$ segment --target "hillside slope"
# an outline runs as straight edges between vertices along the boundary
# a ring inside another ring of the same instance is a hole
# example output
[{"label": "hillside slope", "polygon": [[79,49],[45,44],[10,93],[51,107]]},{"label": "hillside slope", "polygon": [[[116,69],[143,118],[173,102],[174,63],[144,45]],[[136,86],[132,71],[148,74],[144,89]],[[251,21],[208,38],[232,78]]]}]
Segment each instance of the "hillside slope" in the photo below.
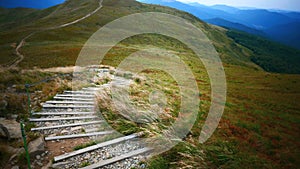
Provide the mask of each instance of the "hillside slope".
[{"label": "hillside slope", "polygon": [[[226,34],[233,39],[238,43],[244,46],[253,51],[252,55],[250,57],[253,62],[261,66],[265,70],[269,72],[288,73],[299,74],[300,68],[298,64],[290,64],[293,63],[300,63],[300,51],[294,48],[290,47],[259,37],[245,33],[236,31],[229,30]],[[297,36],[297,34],[294,35]]]},{"label": "hillside slope", "polygon": [[[155,46],[174,51],[191,69],[195,75],[200,92],[201,106],[195,125],[183,142],[164,154],[153,158],[149,162],[149,168],[239,168],[247,166],[249,168],[297,168],[299,164],[299,133],[300,109],[298,101],[300,97],[299,83],[300,79],[299,75],[269,73],[264,71],[261,67],[269,71],[291,73],[298,73],[299,63],[298,52],[281,45],[277,46],[275,51],[270,53],[269,49],[259,45],[270,43],[252,36],[229,31],[226,29],[210,25],[185,12],[162,6],[144,4],[131,0],[104,0],[102,9],[93,15],[78,23],[67,27],[39,32],[28,39],[20,51],[25,55],[24,60],[19,64],[20,70],[11,70],[0,72],[1,82],[7,86],[2,87],[4,90],[12,85],[12,81],[22,86],[29,79],[33,83],[32,78],[19,76],[15,82],[13,78],[27,69],[35,71],[34,67],[44,68],[74,65],[82,46],[92,34],[104,25],[120,17],[135,13],[146,12],[163,12],[178,16],[186,19],[202,30],[212,42],[220,56],[224,65],[228,83],[226,108],[222,119],[218,128],[211,139],[204,144],[199,144],[199,135],[210,105],[210,81],[203,65],[191,50],[179,41],[165,36],[149,34],[135,36],[124,40],[110,51],[106,56],[103,63],[108,65],[117,66],[125,57],[134,52],[150,46]],[[34,31],[66,23],[79,18],[94,10],[99,0],[71,0],[61,5],[43,10],[33,11],[38,17],[29,22],[17,23],[10,29],[1,30],[0,49],[0,63],[5,64],[14,59],[14,47],[26,36]],[[156,79],[165,78],[157,81],[163,84],[174,83],[166,76],[153,71],[145,71]],[[272,69],[282,64],[287,69]],[[287,59],[282,56],[293,55],[292,59]],[[286,67],[287,65],[295,68],[296,72]],[[11,24],[3,20],[2,25]],[[176,94],[171,99],[176,101]]]},{"label": "hillside slope", "polygon": [[[83,43],[98,29],[105,24],[119,17],[133,13],[147,11],[161,11],[186,17],[193,22],[198,22],[198,19],[183,12],[174,12],[174,10],[165,7],[142,4],[134,1],[129,1],[117,3],[113,1],[111,2],[104,2],[104,9],[92,16],[77,24],[61,29],[42,32],[29,38],[28,43],[32,43],[24,47],[24,49],[29,48],[23,52],[28,52],[29,57],[25,59],[21,66],[26,67],[38,66],[39,67],[51,67],[55,65],[73,65],[76,58]],[[4,64],[16,58],[13,55],[13,51],[9,50],[11,44],[20,42],[20,37],[24,37],[37,30],[45,29],[63,24],[79,18],[91,11],[97,6],[97,1],[90,0],[88,1],[67,1],[64,4],[47,9],[34,12],[37,18],[34,18],[32,22],[22,24],[22,22],[10,30],[2,32],[0,35],[7,38],[0,40],[0,47],[5,51],[0,63]],[[205,23],[201,22],[201,28],[207,35],[215,45],[217,51],[221,51],[221,56],[224,62],[232,64],[249,65],[256,67],[251,60],[249,50],[236,44],[234,41],[227,37],[226,32],[218,28],[206,25]],[[274,72],[289,73],[299,73],[299,71],[294,69],[290,70],[276,69],[276,65],[269,64],[270,69],[264,69],[268,71],[278,70]],[[47,57],[50,56],[55,57],[51,61],[44,64],[33,62],[38,57]],[[281,60],[284,65],[291,65],[291,67],[300,67],[299,62],[291,62],[288,60]],[[281,52],[294,57],[295,53],[291,52],[287,47],[281,46],[280,48]],[[58,46],[58,42],[62,43],[59,41],[64,41],[64,46],[62,50],[55,50],[55,53],[50,53],[45,49],[59,49],[63,46]],[[35,48],[31,49],[41,38],[47,46],[46,48],[40,44]],[[270,63],[275,63],[272,59],[279,60],[275,54],[273,57],[266,58],[270,59]],[[254,62],[263,68],[266,67],[259,62]],[[74,36],[78,30],[80,30],[80,35]],[[66,57],[66,53],[68,53],[68,59],[63,59],[60,57]],[[26,59],[33,59],[27,63]],[[261,58],[262,61],[267,59],[265,58]],[[258,57],[264,57],[262,54]],[[70,39],[71,36],[75,37]],[[26,17],[24,19],[26,22]]]},{"label": "hillside slope", "polygon": [[[246,50],[242,51],[238,50],[238,46],[229,50],[236,50],[235,52],[229,51],[227,46],[236,46],[233,40],[226,38],[225,32],[201,22],[196,18],[191,15],[168,8],[141,4],[132,0],[129,0],[125,2],[114,1],[108,2],[104,1],[103,9],[94,15],[79,23],[68,27],[55,30],[45,31],[39,33],[28,39],[28,43],[24,46],[23,51],[28,56],[21,65],[23,67],[31,67],[35,66],[42,67],[46,67],[70,65],[74,64],[75,59],[79,52],[80,48],[87,39],[98,29],[105,24],[119,17],[133,13],[139,12],[156,11],[160,12],[161,11],[185,17],[192,22],[198,22],[198,24],[201,28],[212,40],[219,51],[224,51],[221,56],[224,60],[226,62],[233,64],[246,64],[253,65],[246,56],[250,54],[243,54]],[[90,2],[85,1],[83,2],[67,1],[66,3],[59,6],[50,14],[40,19],[35,20],[31,25],[24,24],[24,26],[19,27],[15,30],[4,32],[0,35],[8,38],[1,40],[0,45],[6,46],[6,47],[12,43],[18,43],[18,38],[27,36],[34,29],[41,29],[68,22],[80,17],[95,8],[94,4],[98,1],[90,0]],[[46,58],[50,56],[53,58],[46,64],[33,62],[39,58]],[[61,44],[65,44],[64,45],[62,50],[55,50],[55,53],[50,53],[54,50],[47,51],[47,49],[58,49],[62,48]],[[71,49],[67,56],[64,53]],[[69,9],[73,9],[71,13],[67,13]],[[44,13],[46,11],[41,9],[40,13]],[[78,4],[81,8],[75,8]],[[60,61],[55,60],[57,56]],[[67,59],[63,59],[64,56],[69,58]],[[43,43],[40,43],[42,38]]]}]

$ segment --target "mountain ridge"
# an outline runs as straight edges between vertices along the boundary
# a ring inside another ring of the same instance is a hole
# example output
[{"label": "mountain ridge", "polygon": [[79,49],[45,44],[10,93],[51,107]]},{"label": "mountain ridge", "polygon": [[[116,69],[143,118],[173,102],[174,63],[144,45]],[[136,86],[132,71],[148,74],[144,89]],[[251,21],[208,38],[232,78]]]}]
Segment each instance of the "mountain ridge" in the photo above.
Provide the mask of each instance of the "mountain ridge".
[{"label": "mountain ridge", "polygon": [[[20,52],[24,55],[24,59],[13,69],[0,69],[0,88],[3,93],[8,90],[7,97],[14,101],[7,102],[12,113],[19,113],[21,117],[29,116],[29,112],[25,115],[12,108],[15,104],[17,108],[27,107],[15,103],[15,98],[19,98],[21,93],[26,98],[24,83],[34,83],[45,78],[45,68],[73,66],[70,69],[76,64],[76,60],[84,44],[95,32],[108,23],[123,16],[145,12],[162,12],[183,18],[204,32],[214,46],[222,61],[227,81],[227,98],[222,119],[212,137],[205,144],[199,144],[199,136],[209,111],[211,103],[211,83],[206,69],[197,56],[183,43],[173,38],[155,34],[148,34],[138,35],[125,39],[111,49],[106,55],[101,64],[117,66],[127,57],[131,54],[149,47],[158,47],[175,53],[187,66],[193,73],[200,92],[195,94],[199,96],[200,108],[194,126],[185,138],[176,146],[160,155],[149,159],[146,166],[153,169],[164,168],[212,168],[239,169],[244,167],[253,168],[297,168],[299,161],[297,154],[299,143],[299,82],[300,55],[298,50],[270,41],[260,37],[208,24],[193,15],[186,12],[163,6],[139,3],[132,0],[104,0],[101,10],[75,24],[56,29],[38,32],[26,40]],[[51,8],[37,11],[34,18],[27,17],[28,21],[13,24],[7,20],[1,20],[2,25],[13,25],[11,29],[0,30],[0,63],[4,64],[14,60],[16,47],[24,37],[39,30],[71,22],[82,17],[95,10],[98,0],[72,0]],[[175,80],[167,75],[151,69],[147,69],[143,73],[151,76],[159,86],[148,86],[152,84],[136,80],[142,88],[161,91],[169,96],[167,102],[175,100],[174,108],[165,110],[173,117],[179,117],[181,100],[174,91],[173,86],[177,86]],[[130,121],[120,120],[117,112],[100,109],[102,112],[106,112],[115,122],[113,128],[122,129],[129,133],[143,125]],[[49,99],[49,91],[53,93],[60,92],[56,87],[62,84],[54,79],[54,84],[43,83],[38,88],[34,88],[30,92],[46,90],[45,99]],[[146,102],[147,93],[141,92],[130,92],[135,100]],[[24,13],[16,11],[15,13],[18,19]],[[16,89],[16,96],[12,97],[11,89]],[[172,122],[172,118],[161,120],[167,123]],[[133,84],[132,89],[140,88]],[[158,129],[154,128],[155,132],[160,133]],[[90,164],[84,162],[84,166]],[[62,148],[58,147],[60,153]]]},{"label": "mountain ridge", "polygon": [[[158,4],[167,6],[171,7],[191,13],[204,21],[213,23],[216,25],[229,28],[236,29],[250,33],[255,35],[259,35],[278,42],[300,49],[300,39],[296,43],[293,41],[287,43],[287,39],[291,39],[294,37],[290,34],[286,34],[287,38],[279,38],[274,31],[267,32],[271,29],[269,28],[285,24],[289,24],[291,28],[297,25],[291,25],[290,23],[300,22],[300,13],[295,12],[283,11],[282,12],[278,11],[262,9],[241,9],[224,5],[208,6],[202,5],[198,3],[183,3],[176,1],[149,0],[140,0],[143,2],[154,4]],[[216,21],[216,17],[221,19],[224,21]],[[245,27],[258,30],[257,31],[251,30]],[[240,24],[239,26],[235,24]]]},{"label": "mountain ridge", "polygon": [[[38,10],[36,15],[41,17],[37,19],[29,24],[27,22],[21,27],[18,26],[17,29],[22,29],[21,36],[25,37],[38,27],[44,29],[75,20],[83,16],[97,5],[94,0],[87,1],[81,1],[77,2],[73,1],[68,1],[58,6],[42,10]],[[238,44],[232,40],[226,39],[228,37],[221,31],[208,25],[197,19],[192,15],[185,13],[179,12],[175,15],[188,15],[188,16],[192,22],[197,22],[201,23],[201,28],[213,42],[218,51],[225,51],[221,56],[224,62],[232,64],[252,65],[251,58],[251,54],[246,54],[240,51],[247,51],[238,49]],[[85,27],[86,31],[80,31],[82,32],[86,32],[84,36],[78,36],[79,39],[74,42],[76,44],[89,37],[95,30],[92,25],[96,24],[99,29],[101,25],[116,17],[113,11],[108,11],[108,14],[98,13],[82,22],[68,28],[65,28],[65,30],[71,29],[71,31],[65,32],[66,36],[72,36],[73,30],[78,30],[80,24],[81,29]],[[105,10],[109,10],[111,7],[120,6],[128,8],[133,11],[138,11],[144,8],[148,10],[145,4],[138,3],[133,0],[127,1],[126,2],[122,1],[109,2],[103,1],[106,6]],[[35,43],[30,41],[38,41],[38,39],[45,39],[52,43],[51,36],[41,32],[28,39],[30,45]],[[273,68],[269,69],[273,65],[269,65],[267,70],[277,70],[274,72],[291,73],[295,73],[300,72],[299,70],[277,69]],[[31,61],[37,53],[43,52],[39,55],[50,55],[45,53],[41,50],[35,53],[29,52],[30,46],[25,46],[25,54],[33,55]],[[161,8],[169,12],[174,14],[174,10],[163,7],[153,6],[152,10],[156,8]],[[263,58],[264,62],[254,62],[263,68],[268,64]],[[4,33],[4,36],[16,37],[17,34],[11,28],[12,35]],[[279,55],[273,53],[274,58],[281,58],[281,63],[286,61]],[[60,29],[59,31],[49,31],[60,35],[64,29]],[[2,46],[5,45],[5,49],[11,47],[4,44],[8,44],[3,38]],[[35,63],[25,59],[25,63],[20,65],[25,65]],[[101,19],[96,22],[96,17],[102,17],[106,18],[108,17],[111,19]],[[289,62],[285,64],[297,65],[297,62]],[[137,5],[139,9],[133,10],[130,8]],[[60,36],[61,41],[68,41],[68,39],[64,39],[63,36]],[[234,46],[234,51],[225,49]],[[281,49],[289,53],[289,50],[283,48]],[[80,5],[80,8],[75,8],[73,7]],[[79,53],[77,46],[75,52]],[[72,8],[76,9],[71,12],[69,12]],[[11,37],[11,43],[15,43]],[[3,58],[3,60],[7,60],[10,58]],[[68,64],[73,62],[71,59]],[[91,24],[90,28],[86,27]],[[47,65],[42,65],[40,66],[44,67]],[[219,41],[224,39],[224,42]],[[223,37],[221,39],[217,36]],[[54,54],[58,57],[60,55]],[[35,52],[35,49],[31,50]],[[72,56],[76,58],[76,55]],[[62,65],[65,62],[61,62]],[[128,14],[130,13],[123,11]]]}]

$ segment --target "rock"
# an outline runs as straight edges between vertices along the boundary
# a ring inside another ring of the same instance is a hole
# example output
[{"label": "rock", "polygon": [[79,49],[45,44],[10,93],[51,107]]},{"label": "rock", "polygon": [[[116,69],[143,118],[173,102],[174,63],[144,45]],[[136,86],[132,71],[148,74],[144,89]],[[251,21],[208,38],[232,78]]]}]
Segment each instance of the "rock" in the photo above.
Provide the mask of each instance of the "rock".
[{"label": "rock", "polygon": [[63,135],[68,134],[70,132],[67,130],[62,130],[60,133]]},{"label": "rock", "polygon": [[146,165],[145,164],[141,164],[140,168],[144,169],[145,167],[146,169]]},{"label": "rock", "polygon": [[43,137],[39,137],[39,138],[35,140],[30,142],[28,146],[28,148],[30,156],[34,156],[33,157],[43,153],[45,150],[45,143]]},{"label": "rock", "polygon": [[83,127],[81,126],[77,126],[79,127],[73,127],[71,128],[71,132],[79,131],[83,129]]},{"label": "rock", "polygon": [[56,163],[52,165],[52,168],[57,169],[63,168],[64,166],[70,164],[70,162],[58,162],[60,163]]},{"label": "rock", "polygon": [[14,166],[10,169],[19,169],[19,166]]},{"label": "rock", "polygon": [[90,154],[88,154],[83,158],[86,160],[90,159]]},{"label": "rock", "polygon": [[0,120],[0,136],[7,138],[8,140],[13,139],[21,139],[22,137],[20,127],[20,123],[19,123],[14,120],[2,120],[4,119]]},{"label": "rock", "polygon": [[45,126],[50,126],[53,125],[49,122],[45,122]]},{"label": "rock", "polygon": [[39,162],[37,162],[38,166],[42,167],[43,165],[43,163]]},{"label": "rock", "polygon": [[41,156],[40,155],[36,155],[36,159],[39,160],[41,159]]},{"label": "rock", "polygon": [[10,116],[12,117],[11,118],[14,120],[16,120],[18,117],[18,115],[14,114]]},{"label": "rock", "polygon": [[18,153],[19,152],[19,148],[15,148],[11,146],[7,145],[6,147],[5,145],[5,150],[6,148],[7,152],[14,153]]},{"label": "rock", "polygon": [[12,162],[17,159],[17,157],[21,154],[25,152],[25,150],[22,146],[22,148],[19,148],[16,152],[15,154],[10,157],[9,161],[13,161]]}]

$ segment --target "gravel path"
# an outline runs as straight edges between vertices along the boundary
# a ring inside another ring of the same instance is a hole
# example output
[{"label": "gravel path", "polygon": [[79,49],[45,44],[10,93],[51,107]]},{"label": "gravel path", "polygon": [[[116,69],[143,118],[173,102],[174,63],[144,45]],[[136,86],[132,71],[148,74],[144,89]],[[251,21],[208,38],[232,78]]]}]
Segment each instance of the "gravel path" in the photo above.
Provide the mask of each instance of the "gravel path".
[{"label": "gravel path", "polygon": [[[99,164],[102,168],[111,169],[119,168],[123,169],[136,168],[146,168],[145,164],[140,163],[144,160],[144,157],[148,153],[148,149],[146,152],[141,151],[146,147],[136,138],[139,134],[132,138],[131,136],[127,139],[123,140],[124,136],[120,136],[114,132],[112,133],[108,133],[102,136],[92,136],[88,137],[90,141],[92,141],[98,144],[85,147],[81,147],[84,148],[73,152],[79,152],[76,155],[64,158],[54,163],[53,168],[77,169],[78,168],[87,167]],[[67,108],[68,106],[79,105],[92,105],[89,103],[81,103],[77,104],[67,101],[70,99],[60,99],[58,102],[56,98],[46,104],[54,107],[52,108],[43,108],[42,111],[32,117],[31,120],[36,121],[42,119],[48,121],[35,122],[36,128],[31,130],[42,133],[46,138],[58,136],[62,136],[71,137],[80,134],[86,134],[100,132],[107,132],[113,130],[106,122],[97,108],[96,99],[93,99],[95,103],[93,109],[78,108],[74,109]],[[64,94],[77,93],[81,94],[87,92],[97,93],[94,86],[89,88],[85,88],[79,91],[74,92],[70,91],[65,91]],[[52,120],[59,118],[73,118],[71,117],[80,118],[75,120],[67,119],[69,120]],[[126,80],[121,78],[121,82],[114,85],[122,87]],[[73,125],[89,123],[99,122],[96,124],[81,125],[75,126]],[[53,144],[56,142],[58,143],[62,140],[50,140]],[[89,116],[94,116],[96,118],[80,119]],[[62,105],[66,106],[66,108],[55,108],[56,106],[60,107]],[[51,127],[48,129],[38,129],[42,127]],[[50,128],[55,127],[62,125],[64,127],[54,128]],[[102,88],[98,86],[96,89],[101,90]],[[94,146],[100,146],[90,150]],[[101,77],[98,73],[98,78],[102,78]],[[74,97],[70,95],[65,97]],[[76,114],[76,113],[84,112],[81,114]],[[103,85],[107,87],[107,83]],[[92,98],[96,96],[92,94]],[[137,152],[143,152],[141,153],[135,153]],[[65,154],[61,154],[63,157]],[[108,74],[111,74],[107,71]]]}]

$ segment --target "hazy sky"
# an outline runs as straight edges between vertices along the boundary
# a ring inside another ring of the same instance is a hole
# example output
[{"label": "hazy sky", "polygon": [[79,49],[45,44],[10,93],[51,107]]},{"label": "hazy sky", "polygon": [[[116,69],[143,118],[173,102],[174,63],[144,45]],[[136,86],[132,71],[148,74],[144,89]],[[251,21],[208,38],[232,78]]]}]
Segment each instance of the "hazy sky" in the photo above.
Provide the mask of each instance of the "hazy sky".
[{"label": "hazy sky", "polygon": [[177,1],[186,2],[197,2],[201,4],[208,5],[223,4],[231,6],[244,7],[251,7],[269,9],[283,9],[287,10],[300,11],[300,0],[179,0]]}]

